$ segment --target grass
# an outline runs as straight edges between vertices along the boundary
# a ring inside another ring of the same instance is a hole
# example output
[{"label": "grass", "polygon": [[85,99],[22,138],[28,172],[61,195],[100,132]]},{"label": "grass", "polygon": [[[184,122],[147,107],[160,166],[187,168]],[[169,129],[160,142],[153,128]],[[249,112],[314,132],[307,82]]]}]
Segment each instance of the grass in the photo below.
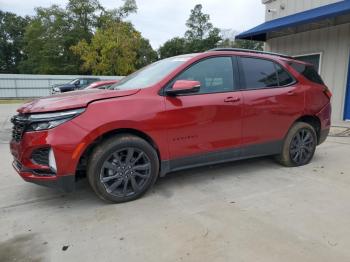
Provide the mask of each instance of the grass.
[{"label": "grass", "polygon": [[20,102],[20,104],[30,101],[27,99],[0,99],[0,104],[19,104]]}]

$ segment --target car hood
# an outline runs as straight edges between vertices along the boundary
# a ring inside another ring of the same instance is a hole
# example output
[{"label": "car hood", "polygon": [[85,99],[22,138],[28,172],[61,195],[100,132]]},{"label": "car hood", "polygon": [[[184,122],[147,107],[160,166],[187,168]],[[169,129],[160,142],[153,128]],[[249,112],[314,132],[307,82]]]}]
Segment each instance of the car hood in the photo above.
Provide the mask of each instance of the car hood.
[{"label": "car hood", "polygon": [[37,113],[57,111],[71,109],[86,107],[90,103],[94,101],[99,100],[114,98],[118,97],[129,96],[137,93],[141,89],[125,90],[113,90],[93,89],[89,89],[91,90],[75,91],[46,97],[37,99],[24,104],[16,110],[20,113]]}]

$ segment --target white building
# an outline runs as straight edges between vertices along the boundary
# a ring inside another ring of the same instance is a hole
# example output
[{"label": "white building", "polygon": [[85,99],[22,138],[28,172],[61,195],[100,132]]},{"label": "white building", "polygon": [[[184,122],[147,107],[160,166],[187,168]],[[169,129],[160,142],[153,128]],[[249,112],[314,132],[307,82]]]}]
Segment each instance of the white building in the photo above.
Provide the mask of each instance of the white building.
[{"label": "white building", "polygon": [[252,40],[265,41],[265,49],[269,51],[287,54],[312,63],[315,65],[328,87],[333,91],[333,124],[341,124],[345,120],[350,120],[350,7],[350,0],[341,1],[337,0],[261,0],[266,6],[266,22],[237,36],[238,39],[248,39]]}]

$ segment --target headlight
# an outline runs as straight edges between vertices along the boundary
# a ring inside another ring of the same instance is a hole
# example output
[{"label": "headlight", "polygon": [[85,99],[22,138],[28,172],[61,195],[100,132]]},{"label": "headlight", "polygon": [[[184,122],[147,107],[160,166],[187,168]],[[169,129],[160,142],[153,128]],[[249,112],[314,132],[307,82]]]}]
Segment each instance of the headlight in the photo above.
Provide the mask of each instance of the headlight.
[{"label": "headlight", "polygon": [[56,88],[53,88],[51,92],[52,94],[56,94],[61,93],[61,92],[60,88],[54,87]]},{"label": "headlight", "polygon": [[30,123],[27,129],[27,131],[37,131],[50,129],[70,120],[82,113],[86,109],[77,109],[73,110],[65,111],[49,113],[35,114],[30,115],[28,119]]}]

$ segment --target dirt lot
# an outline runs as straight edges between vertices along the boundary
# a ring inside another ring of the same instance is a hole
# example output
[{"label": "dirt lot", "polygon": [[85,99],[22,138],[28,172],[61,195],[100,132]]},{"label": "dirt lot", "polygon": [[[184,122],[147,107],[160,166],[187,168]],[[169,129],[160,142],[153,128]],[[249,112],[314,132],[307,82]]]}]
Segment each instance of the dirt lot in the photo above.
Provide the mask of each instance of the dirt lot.
[{"label": "dirt lot", "polygon": [[0,105],[0,192],[0,261],[171,261],[318,261],[350,261],[350,159],[350,137],[331,137],[317,149],[314,161],[305,167],[295,168],[285,168],[278,165],[268,158],[243,161],[217,166],[195,169],[171,174],[159,180],[151,192],[138,201],[117,205],[106,204],[97,199],[86,182],[79,183],[77,192],[66,194],[24,182],[11,167],[12,158],[8,150],[9,129],[9,117],[18,105]]}]

